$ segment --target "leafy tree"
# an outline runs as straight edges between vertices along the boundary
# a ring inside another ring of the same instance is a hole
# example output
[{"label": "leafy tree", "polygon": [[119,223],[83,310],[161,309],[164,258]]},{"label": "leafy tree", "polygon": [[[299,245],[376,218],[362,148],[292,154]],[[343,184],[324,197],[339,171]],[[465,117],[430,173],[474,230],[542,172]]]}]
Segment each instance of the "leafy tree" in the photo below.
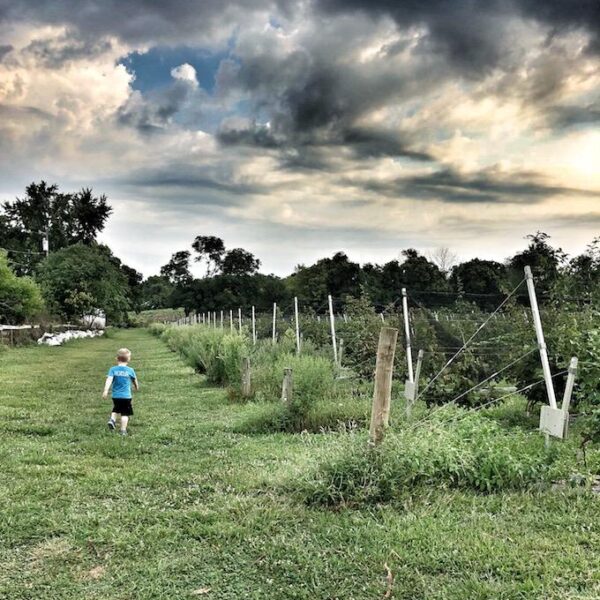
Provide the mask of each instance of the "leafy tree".
[{"label": "leafy tree", "polygon": [[252,253],[241,248],[236,248],[226,252],[223,258],[221,268],[223,275],[250,275],[257,272],[261,263]]},{"label": "leafy tree", "polygon": [[288,278],[287,282],[292,295],[298,296],[300,301],[304,305],[308,305],[317,311],[327,300],[328,293],[336,299],[338,309],[347,296],[354,297],[360,297],[361,270],[359,264],[350,261],[345,253],[339,251],[331,258],[325,258],[308,267],[300,264],[293,275]]},{"label": "leafy tree", "polygon": [[584,302],[588,302],[595,304],[600,303],[600,236],[591,242],[584,253],[572,259],[567,266],[567,272],[569,276],[564,291],[564,295],[568,295]]},{"label": "leafy tree", "polygon": [[80,319],[94,309],[103,310],[109,319],[118,322],[125,318],[126,311],[130,307],[128,282],[125,276],[112,260],[110,253],[106,248],[81,244],[77,244],[52,253],[39,267],[37,276],[48,306],[58,314],[68,319]]},{"label": "leafy tree", "polygon": [[40,290],[37,284],[30,277],[17,277],[9,267],[6,252],[0,252],[0,323],[20,324],[27,319],[35,317],[43,308],[43,302]]},{"label": "leafy tree", "polygon": [[43,259],[42,242],[47,232],[50,250],[55,251],[76,243],[91,244],[95,241],[97,234],[102,231],[112,210],[108,204],[106,196],[94,196],[91,189],[86,188],[77,193],[60,193],[57,184],[49,185],[42,180],[39,184],[33,183],[27,186],[24,198],[2,203],[0,219],[0,245],[10,251],[8,256],[18,264],[18,273],[31,274],[39,262]]},{"label": "leafy tree", "polygon": [[561,268],[567,260],[566,254],[559,248],[552,247],[549,242],[551,236],[539,231],[526,237],[530,242],[527,249],[514,255],[508,263],[511,282],[515,285],[524,278],[524,266],[530,266],[536,283],[536,289],[540,295],[548,294],[558,281],[561,274]]},{"label": "leafy tree", "polygon": [[209,278],[195,279],[186,286],[179,287],[173,291],[170,301],[171,306],[184,307],[187,312],[193,311],[198,312],[227,310],[242,307],[245,311],[253,304],[258,312],[266,312],[271,310],[274,301],[280,305],[289,303],[290,298],[284,282],[279,278],[273,275],[255,274],[251,275],[219,275]]},{"label": "leafy tree", "polygon": [[223,264],[223,259],[225,252],[225,246],[222,239],[214,236],[197,236],[191,246],[198,255],[195,259],[197,262],[206,261],[206,275],[210,276],[219,272]]},{"label": "leafy tree", "polygon": [[468,299],[475,302],[482,308],[490,308],[498,304],[498,300],[503,294],[506,283],[506,267],[499,262],[487,260],[475,259],[456,265],[452,270],[450,278],[450,284],[455,291],[482,296]]},{"label": "leafy tree", "polygon": [[190,283],[192,280],[192,276],[189,268],[189,264],[191,253],[186,250],[174,253],[168,263],[161,268],[160,272],[161,276],[167,278],[169,282],[175,285],[182,285]]},{"label": "leafy tree", "polygon": [[132,309],[139,310],[140,287],[143,280],[143,274],[125,264],[117,257],[113,255],[109,247],[105,245],[98,245],[97,247],[99,251],[103,252],[119,271],[122,273],[126,280],[128,285],[128,297]]},{"label": "leafy tree", "polygon": [[172,307],[171,300],[175,287],[165,276],[151,276],[141,283],[139,294],[139,304],[140,308],[145,310]]},{"label": "leafy tree", "polygon": [[366,290],[368,294],[378,304],[385,305],[395,302],[401,295],[402,288],[407,288],[410,293],[418,294],[419,302],[430,305],[437,305],[447,303],[449,298],[443,295],[432,294],[428,292],[443,292],[449,289],[448,283],[444,274],[438,266],[413,249],[402,250],[403,262],[394,260],[382,265],[365,265],[363,270]]}]

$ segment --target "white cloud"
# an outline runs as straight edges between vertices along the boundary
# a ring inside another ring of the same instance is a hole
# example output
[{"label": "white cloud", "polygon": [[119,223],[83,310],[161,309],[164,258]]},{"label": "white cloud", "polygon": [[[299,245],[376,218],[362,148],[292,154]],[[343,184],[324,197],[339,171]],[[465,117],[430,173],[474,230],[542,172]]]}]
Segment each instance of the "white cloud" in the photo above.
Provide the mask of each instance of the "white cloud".
[{"label": "white cloud", "polygon": [[179,80],[191,82],[197,85],[198,81],[197,82],[196,70],[193,66],[187,63],[184,63],[172,69],[170,73],[173,78]]}]

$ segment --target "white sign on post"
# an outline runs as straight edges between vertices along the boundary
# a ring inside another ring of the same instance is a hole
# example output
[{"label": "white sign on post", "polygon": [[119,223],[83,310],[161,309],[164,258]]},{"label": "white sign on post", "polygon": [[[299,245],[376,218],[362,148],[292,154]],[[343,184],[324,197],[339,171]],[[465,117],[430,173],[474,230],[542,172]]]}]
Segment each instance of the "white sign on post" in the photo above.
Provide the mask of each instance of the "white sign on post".
[{"label": "white sign on post", "polygon": [[562,439],[565,437],[567,418],[568,420],[568,413],[561,409],[553,408],[548,405],[542,405],[540,416],[540,432],[555,437]]}]

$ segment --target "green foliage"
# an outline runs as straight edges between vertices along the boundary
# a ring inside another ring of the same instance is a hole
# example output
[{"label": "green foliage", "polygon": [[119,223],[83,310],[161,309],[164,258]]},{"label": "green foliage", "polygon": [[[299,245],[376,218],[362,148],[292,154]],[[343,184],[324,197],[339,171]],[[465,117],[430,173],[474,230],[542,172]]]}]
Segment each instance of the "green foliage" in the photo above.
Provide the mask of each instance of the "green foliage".
[{"label": "green foliage", "polygon": [[547,452],[540,434],[504,430],[498,424],[475,413],[467,413],[457,408],[453,410],[446,409],[420,426],[388,434],[379,448],[369,447],[365,436],[357,435],[340,441],[338,451],[323,462],[319,469],[304,485],[306,500],[310,503],[333,505],[346,504],[368,504],[401,499],[426,487],[461,488],[487,493],[528,488],[535,484],[549,481],[561,473],[553,466],[558,465],[559,452]]},{"label": "green foliage", "polygon": [[167,277],[161,276],[151,276],[140,284],[139,295],[139,306],[146,311],[168,309],[171,305],[172,295],[175,290],[175,286],[171,283]]},{"label": "green foliage", "polygon": [[172,350],[180,352],[186,359],[188,363],[198,371],[205,374],[209,382],[239,388],[241,377],[241,363],[243,358],[248,355],[247,341],[244,336],[219,329],[212,329],[201,325],[184,327],[166,326],[155,324],[150,331],[160,334],[162,338]]},{"label": "green foliage", "polygon": [[[308,340],[304,343],[301,356],[296,354],[294,332],[288,330],[277,345],[265,340],[254,346],[249,343],[246,330],[242,333],[210,328],[202,325],[179,327],[153,324],[150,331],[160,336],[172,350],[179,351],[196,370],[205,374],[209,382],[226,386],[232,398],[240,399],[242,359],[250,357],[252,390],[255,401],[271,403],[272,407],[262,425],[254,424],[258,428],[274,428],[282,430],[302,430],[308,423],[313,428],[331,425],[331,410],[325,423],[318,423],[316,406],[328,404],[340,396],[343,385],[335,382],[336,370],[330,358],[323,356]],[[281,393],[284,368],[293,368],[293,400],[285,406],[281,406]]]},{"label": "green foliage", "polygon": [[174,321],[185,316],[185,313],[183,309],[163,308],[165,309],[158,309],[144,310],[137,313],[129,313],[129,319],[132,325],[140,327],[147,327],[154,323],[162,321]]},{"label": "green foliage", "polygon": [[17,277],[8,266],[7,256],[5,252],[0,251],[0,323],[20,324],[27,319],[33,318],[39,314],[44,306],[40,290],[37,284],[30,277]]},{"label": "green foliage", "polygon": [[[235,432],[239,423],[274,410],[271,403],[231,404],[224,391],[206,386],[165,344],[142,329],[115,329],[113,339],[78,340],[59,349],[35,346],[18,348],[0,357],[0,454],[2,458],[2,518],[0,522],[0,597],[12,600],[80,600],[84,598],[325,600],[334,598],[361,600],[383,598],[387,589],[385,562],[395,577],[391,598],[563,600],[598,600],[598,576],[595,526],[600,520],[598,495],[565,486],[547,490],[485,494],[425,485],[400,503],[345,510],[325,510],[300,503],[288,490],[351,436],[272,433],[249,435]],[[117,347],[131,347],[141,384],[128,438],[111,435],[104,428],[111,401],[100,400],[101,379]],[[588,461],[596,460],[598,452],[590,447]]]},{"label": "green foliage", "polygon": [[106,248],[77,244],[52,253],[40,266],[36,275],[49,308],[66,319],[79,319],[94,309],[103,310],[110,321],[118,323],[126,319],[129,302],[129,287],[126,277],[112,261]]},{"label": "green foliage", "polygon": [[0,232],[2,236],[2,246],[18,252],[18,274],[33,274],[42,257],[42,240],[48,232],[50,250],[54,251],[79,243],[89,245],[94,242],[98,233],[102,231],[112,210],[108,204],[106,196],[94,196],[91,189],[85,188],[76,193],[61,193],[56,184],[50,186],[42,180],[39,184],[33,183],[27,186],[25,196],[12,202],[3,202],[0,217]]}]

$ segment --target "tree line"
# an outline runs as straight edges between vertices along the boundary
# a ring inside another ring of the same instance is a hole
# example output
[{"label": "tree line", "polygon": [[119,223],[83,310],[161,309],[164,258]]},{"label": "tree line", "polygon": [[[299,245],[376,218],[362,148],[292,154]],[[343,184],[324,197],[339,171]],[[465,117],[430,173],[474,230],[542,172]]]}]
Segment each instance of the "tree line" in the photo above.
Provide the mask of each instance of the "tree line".
[{"label": "tree line", "polygon": [[[343,251],[309,265],[299,264],[287,278],[260,273],[261,260],[243,248],[227,248],[223,239],[212,235],[198,235],[186,249],[175,252],[157,275],[144,279],[141,273],[125,264],[105,245],[98,243],[97,236],[104,228],[112,210],[105,195],[96,196],[89,187],[75,193],[62,193],[56,184],[49,185],[44,181],[27,186],[24,197],[3,202],[0,208],[0,323],[17,323],[43,315],[52,318],[77,320],[95,310],[102,310],[113,323],[126,323],[130,311],[182,307],[189,313],[253,306],[259,311],[270,311],[273,301],[285,306],[297,296],[302,306],[318,312],[324,309],[328,294],[336,298],[336,310],[342,310],[349,299],[366,297],[381,310],[397,302],[403,287],[409,289],[416,302],[426,307],[447,306],[459,302],[471,302],[486,310],[495,307],[505,294],[522,280],[525,264],[532,267],[542,303],[561,302],[566,298],[587,304],[600,301],[600,237],[593,240],[582,255],[571,257],[552,245],[550,237],[543,231],[527,236],[526,247],[502,262],[477,258],[459,263],[446,248],[428,257],[411,248],[401,251],[401,257],[382,264],[352,262]],[[192,275],[192,263],[201,264],[203,273],[199,278]],[[49,253],[44,252],[44,239],[48,241]]]}]

